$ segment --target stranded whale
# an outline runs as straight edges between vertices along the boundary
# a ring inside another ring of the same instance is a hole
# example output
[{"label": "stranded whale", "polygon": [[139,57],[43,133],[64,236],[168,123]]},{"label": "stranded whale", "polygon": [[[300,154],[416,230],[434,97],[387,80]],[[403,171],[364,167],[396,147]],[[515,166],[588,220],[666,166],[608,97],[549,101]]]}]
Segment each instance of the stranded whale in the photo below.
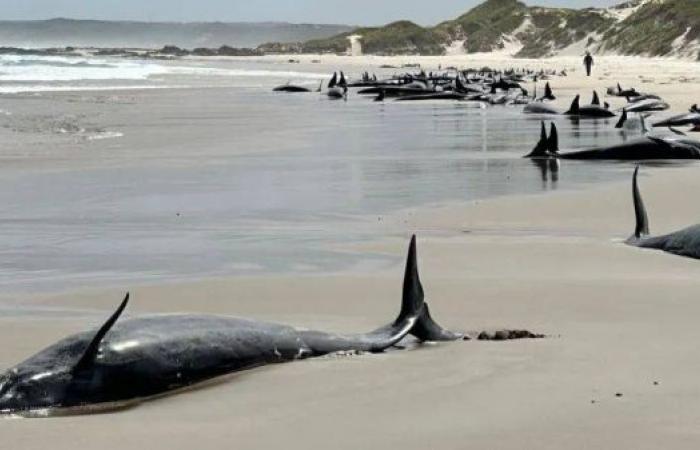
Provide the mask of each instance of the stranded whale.
[{"label": "stranded whale", "polygon": [[198,315],[161,315],[118,321],[128,302],[128,295],[117,310],[99,330],[81,333],[66,338],[40,352],[0,376],[0,411],[5,413],[28,414],[37,410],[53,410],[57,408],[97,408],[150,397],[193,385],[219,376],[268,364],[294,361],[341,351],[383,352],[410,334],[422,341],[449,341],[461,339],[463,335],[444,330],[431,319],[419,278],[414,235],[410,245],[405,271],[401,309],[397,318],[387,325],[365,334],[347,335],[297,329],[290,326],[229,317]]},{"label": "stranded whale", "polygon": [[635,212],[636,224],[634,233],[626,242],[627,244],[642,248],[647,248],[660,250],[677,255],[700,259],[700,224],[692,226],[666,235],[650,237],[648,216],[639,190],[638,181],[638,176],[639,166],[635,170],[633,178],[633,199]]},{"label": "stranded whale", "polygon": [[553,158],[579,160],[658,160],[681,159],[700,159],[700,142],[688,139],[664,138],[651,136],[647,136],[610,146],[585,150],[566,152],[560,152],[556,125],[552,123],[550,136],[548,137],[543,123],[540,138],[535,148],[525,157],[532,158]]}]

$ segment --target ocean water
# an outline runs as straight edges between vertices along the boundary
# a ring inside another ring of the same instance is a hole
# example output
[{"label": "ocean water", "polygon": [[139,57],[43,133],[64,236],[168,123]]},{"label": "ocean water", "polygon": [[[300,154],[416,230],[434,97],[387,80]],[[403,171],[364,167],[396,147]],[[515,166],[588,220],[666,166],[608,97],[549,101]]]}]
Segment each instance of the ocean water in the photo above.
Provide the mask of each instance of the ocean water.
[{"label": "ocean water", "polygon": [[[0,59],[3,86],[21,86],[42,96],[14,95],[4,120],[23,120],[18,109],[28,101],[62,102],[72,94],[57,96],[42,89],[111,92],[116,88],[150,88],[130,91],[131,106],[98,105],[97,110],[107,125],[90,148],[91,165],[50,171],[19,167],[1,168],[0,187],[0,286],[6,292],[40,291],[93,286],[178,281],[213,276],[257,275],[271,273],[310,273],[387,268],[399,261],[393,256],[347,251],[352,244],[433,231],[417,230],[384,219],[403,209],[448,202],[462,202],[508,195],[544,193],[558,189],[582,189],[603,182],[630,178],[630,164],[563,162],[559,165],[542,164],[521,158],[537,143],[541,118],[524,116],[519,107],[477,108],[467,103],[376,103],[351,93],[348,101],[331,101],[319,94],[274,94],[271,88],[288,80],[315,86],[329,68],[253,61],[219,62],[206,61],[165,63],[114,60]],[[614,130],[612,121],[576,121],[557,119],[562,148],[580,148],[614,143],[634,136]],[[36,136],[50,146],[56,136],[46,133]]]}]

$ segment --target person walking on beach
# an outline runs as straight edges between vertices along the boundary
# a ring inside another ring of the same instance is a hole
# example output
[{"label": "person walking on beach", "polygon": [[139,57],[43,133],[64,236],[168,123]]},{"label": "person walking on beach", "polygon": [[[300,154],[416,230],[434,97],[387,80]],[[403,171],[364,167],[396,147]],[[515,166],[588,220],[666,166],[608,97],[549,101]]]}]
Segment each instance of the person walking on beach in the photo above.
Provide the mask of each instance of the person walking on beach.
[{"label": "person walking on beach", "polygon": [[587,74],[587,76],[591,76],[592,67],[594,63],[592,55],[587,51],[585,56],[584,59],[584,64],[586,68]]}]

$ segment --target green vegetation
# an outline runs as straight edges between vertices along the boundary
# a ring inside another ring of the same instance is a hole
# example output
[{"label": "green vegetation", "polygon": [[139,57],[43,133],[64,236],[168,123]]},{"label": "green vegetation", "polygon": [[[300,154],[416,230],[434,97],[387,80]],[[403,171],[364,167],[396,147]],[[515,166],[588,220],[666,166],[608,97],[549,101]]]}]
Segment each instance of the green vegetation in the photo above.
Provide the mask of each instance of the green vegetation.
[{"label": "green vegetation", "polygon": [[672,52],[674,40],[684,35],[687,40],[694,40],[700,38],[700,0],[669,0],[661,3],[653,2],[644,5],[629,17],[609,30],[605,35],[603,48],[613,50],[626,54],[644,54],[656,56],[666,55]]},{"label": "green vegetation", "polygon": [[[614,51],[625,54],[667,55],[674,50],[674,41],[683,36],[687,41],[700,40],[700,0],[663,0],[646,3],[626,19],[619,22],[602,10],[590,8],[581,10],[558,8],[529,7],[519,0],[488,0],[463,15],[430,28],[424,28],[408,21],[395,22],[384,27],[361,28],[326,39],[315,40],[289,47],[304,53],[345,53],[350,45],[348,36],[359,35],[363,50],[367,54],[389,55],[406,54],[440,55],[455,41],[465,41],[464,47],[467,52],[489,52],[503,48],[507,40],[516,39],[524,45],[517,57],[548,57],[573,44],[583,41],[586,48]],[[640,0],[629,0],[616,8],[627,8],[638,5]],[[274,49],[276,44],[267,44]]]},{"label": "green vegetation", "polygon": [[522,24],[528,9],[526,5],[517,0],[489,0],[454,20],[441,23],[434,29],[443,36],[443,41],[466,39],[465,48],[470,53],[491,51],[503,45],[501,39],[503,35],[512,33]]},{"label": "green vegetation", "polygon": [[[594,10],[554,9],[536,8],[531,10],[530,14],[534,29],[526,34],[519,36],[525,47],[516,56],[533,58],[550,56],[560,50],[585,39],[592,33],[602,33],[615,23],[614,19],[605,16]],[[591,46],[594,42],[589,39],[585,43]]]},{"label": "green vegetation", "polygon": [[350,33],[346,33],[327,39],[309,41],[304,44],[303,51],[310,53],[341,53],[346,52],[349,46],[348,37],[352,35],[361,35],[360,41],[364,52],[370,54],[387,55],[408,54],[441,55],[444,51],[442,39],[434,32],[409,21],[399,21],[380,28],[359,28]]}]

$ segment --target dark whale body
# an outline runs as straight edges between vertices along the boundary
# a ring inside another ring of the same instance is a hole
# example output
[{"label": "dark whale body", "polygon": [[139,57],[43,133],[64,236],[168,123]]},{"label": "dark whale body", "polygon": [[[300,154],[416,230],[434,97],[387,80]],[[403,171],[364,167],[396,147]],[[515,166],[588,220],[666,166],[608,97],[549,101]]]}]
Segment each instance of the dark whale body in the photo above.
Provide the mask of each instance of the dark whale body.
[{"label": "dark whale body", "polygon": [[301,93],[307,93],[312,91],[308,88],[301,86],[289,84],[285,84],[287,85],[282,85],[274,88],[273,91],[276,92]]},{"label": "dark whale body", "polygon": [[[595,104],[580,106],[580,97],[578,94],[573,101],[569,110],[563,114],[574,117],[587,118],[606,118],[615,117],[614,113],[598,104]],[[595,97],[597,97],[596,93]]]},{"label": "dark whale body", "polygon": [[636,247],[660,250],[673,254],[692,258],[696,259],[700,259],[700,223],[672,233],[660,236],[650,236],[648,216],[638,186],[638,176],[639,166],[635,170],[633,178],[633,195],[636,223],[635,232],[625,243]]},{"label": "dark whale body", "polygon": [[523,112],[527,114],[559,115],[562,113],[554,107],[548,104],[541,102],[531,102],[524,107]]},{"label": "dark whale body", "polygon": [[671,139],[646,136],[623,143],[607,147],[563,153],[557,154],[560,159],[585,160],[623,160],[630,161],[679,159],[677,160],[692,159],[700,159],[700,142],[686,139]]},{"label": "dark whale body", "polygon": [[464,100],[468,98],[465,94],[454,92],[433,92],[435,93],[430,93],[415,95],[408,95],[399,97],[395,100],[400,101],[412,101],[435,100]]},{"label": "dark whale body", "polygon": [[99,406],[136,400],[166,393],[223,375],[268,364],[287,362],[343,351],[381,352],[397,343],[409,334],[421,340],[444,341],[461,339],[463,335],[444,330],[431,319],[418,275],[415,236],[410,245],[403,288],[402,306],[399,316],[389,324],[366,334],[346,335],[297,329],[290,326],[244,319],[205,315],[162,315],[118,321],[128,302],[128,295],[119,308],[98,331],[83,332],[66,338],[38,353],[0,376],[0,412],[22,414],[37,410]]},{"label": "dark whale body", "polygon": [[646,136],[619,144],[605,147],[569,152],[560,152],[556,125],[552,123],[550,136],[547,136],[544,121],[541,128],[541,136],[535,148],[525,157],[530,158],[554,158],[574,160],[611,160],[630,161],[653,160],[666,160],[675,159],[679,160],[700,159],[700,142],[688,139],[675,139]]}]

